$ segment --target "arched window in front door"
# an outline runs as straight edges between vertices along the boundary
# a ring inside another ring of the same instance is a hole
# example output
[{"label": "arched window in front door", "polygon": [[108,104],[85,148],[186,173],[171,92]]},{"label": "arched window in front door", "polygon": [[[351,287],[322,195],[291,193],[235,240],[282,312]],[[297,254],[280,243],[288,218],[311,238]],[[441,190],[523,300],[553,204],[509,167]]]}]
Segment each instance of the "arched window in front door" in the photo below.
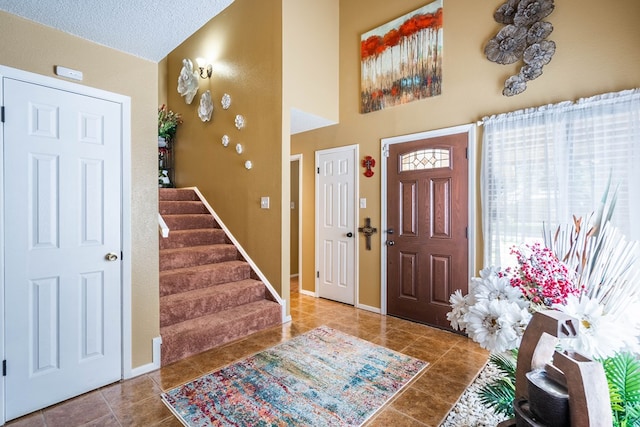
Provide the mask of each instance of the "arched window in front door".
[{"label": "arched window in front door", "polygon": [[450,150],[443,148],[429,148],[427,149],[422,149],[401,155],[400,160],[400,172],[444,168],[450,168]]}]

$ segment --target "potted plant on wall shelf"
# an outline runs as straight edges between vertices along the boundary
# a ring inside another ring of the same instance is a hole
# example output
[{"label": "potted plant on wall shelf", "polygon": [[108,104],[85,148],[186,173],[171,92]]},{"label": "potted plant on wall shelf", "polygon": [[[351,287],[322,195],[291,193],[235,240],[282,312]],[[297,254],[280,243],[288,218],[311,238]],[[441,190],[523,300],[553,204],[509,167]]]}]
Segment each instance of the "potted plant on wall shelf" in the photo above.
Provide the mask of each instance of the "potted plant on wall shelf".
[{"label": "potted plant on wall shelf", "polygon": [[169,110],[164,103],[158,110],[158,162],[159,175],[158,180],[159,187],[173,187],[173,164],[172,145],[178,127],[182,122],[181,115]]},{"label": "potted plant on wall shelf", "polygon": [[181,115],[170,110],[169,110],[164,103],[158,110],[158,141],[159,147],[168,147],[168,146],[175,136],[178,125],[182,123]]}]

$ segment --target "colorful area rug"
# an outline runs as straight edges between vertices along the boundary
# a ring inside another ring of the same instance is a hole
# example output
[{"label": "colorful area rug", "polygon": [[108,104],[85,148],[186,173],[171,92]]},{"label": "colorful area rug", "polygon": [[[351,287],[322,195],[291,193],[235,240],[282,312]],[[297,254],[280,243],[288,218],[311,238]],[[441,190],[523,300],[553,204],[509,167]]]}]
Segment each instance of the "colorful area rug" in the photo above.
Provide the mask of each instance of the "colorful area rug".
[{"label": "colorful area rug", "polygon": [[163,401],[186,426],[358,426],[362,424],[427,366],[427,362],[416,359],[354,337],[328,327],[323,326],[162,394]]}]

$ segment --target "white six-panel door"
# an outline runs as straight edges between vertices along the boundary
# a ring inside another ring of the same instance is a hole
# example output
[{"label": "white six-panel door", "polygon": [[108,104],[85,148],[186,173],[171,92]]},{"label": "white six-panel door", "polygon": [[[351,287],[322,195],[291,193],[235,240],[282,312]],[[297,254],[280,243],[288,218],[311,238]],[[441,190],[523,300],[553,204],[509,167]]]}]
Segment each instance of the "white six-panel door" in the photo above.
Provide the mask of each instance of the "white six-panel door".
[{"label": "white six-panel door", "polygon": [[317,293],[321,297],[353,305],[355,301],[356,275],[356,243],[358,238],[356,210],[356,164],[357,146],[350,146],[316,152],[316,170],[317,174],[316,191],[316,219]]},{"label": "white six-panel door", "polygon": [[6,78],[4,82],[4,105],[6,110],[4,128],[5,288],[5,349],[7,368],[5,383],[5,407],[8,420],[118,380],[122,376],[121,327],[121,168],[122,113],[121,104]]}]

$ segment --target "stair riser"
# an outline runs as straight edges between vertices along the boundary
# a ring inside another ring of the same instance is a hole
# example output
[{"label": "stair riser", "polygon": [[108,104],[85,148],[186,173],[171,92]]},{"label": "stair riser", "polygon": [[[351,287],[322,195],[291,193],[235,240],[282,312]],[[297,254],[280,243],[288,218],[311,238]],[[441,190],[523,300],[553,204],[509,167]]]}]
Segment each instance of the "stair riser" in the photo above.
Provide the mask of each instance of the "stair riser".
[{"label": "stair riser", "polygon": [[238,252],[234,245],[220,245],[213,247],[204,247],[201,250],[197,247],[191,248],[178,252],[160,253],[160,271],[163,271],[180,268],[185,268],[234,260],[238,259]]},{"label": "stair riser", "polygon": [[168,238],[160,238],[160,249],[170,249],[218,244],[227,243],[226,235],[222,229],[197,229],[193,230],[171,230]]},{"label": "stair riser", "polygon": [[257,282],[252,286],[245,286],[239,289],[227,288],[225,292],[202,296],[187,300],[172,301],[166,296],[160,303],[160,326],[164,327],[199,317],[223,311],[232,307],[250,303],[261,300],[265,298],[265,287],[261,282]]},{"label": "stair riser", "polygon": [[202,214],[182,214],[180,215],[163,215],[163,218],[170,230],[202,229],[203,228],[219,228],[213,216]]},{"label": "stair riser", "polygon": [[224,311],[219,314],[220,318],[210,319],[207,327],[200,325],[196,330],[188,329],[175,329],[169,332],[161,330],[162,341],[162,366],[225,344],[267,328],[281,323],[281,313],[280,306],[275,304],[263,310],[245,313],[241,317],[229,318]]},{"label": "stair riser", "polygon": [[244,280],[250,278],[251,270],[249,265],[245,263],[239,265],[227,266],[223,264],[215,265],[210,269],[196,272],[177,272],[169,271],[160,273],[160,296],[170,295],[179,292],[183,292],[198,289],[223,283]]},{"label": "stair riser", "polygon": [[161,215],[174,214],[208,214],[209,212],[206,207],[202,202],[198,201],[161,201],[159,204],[159,210]]}]

